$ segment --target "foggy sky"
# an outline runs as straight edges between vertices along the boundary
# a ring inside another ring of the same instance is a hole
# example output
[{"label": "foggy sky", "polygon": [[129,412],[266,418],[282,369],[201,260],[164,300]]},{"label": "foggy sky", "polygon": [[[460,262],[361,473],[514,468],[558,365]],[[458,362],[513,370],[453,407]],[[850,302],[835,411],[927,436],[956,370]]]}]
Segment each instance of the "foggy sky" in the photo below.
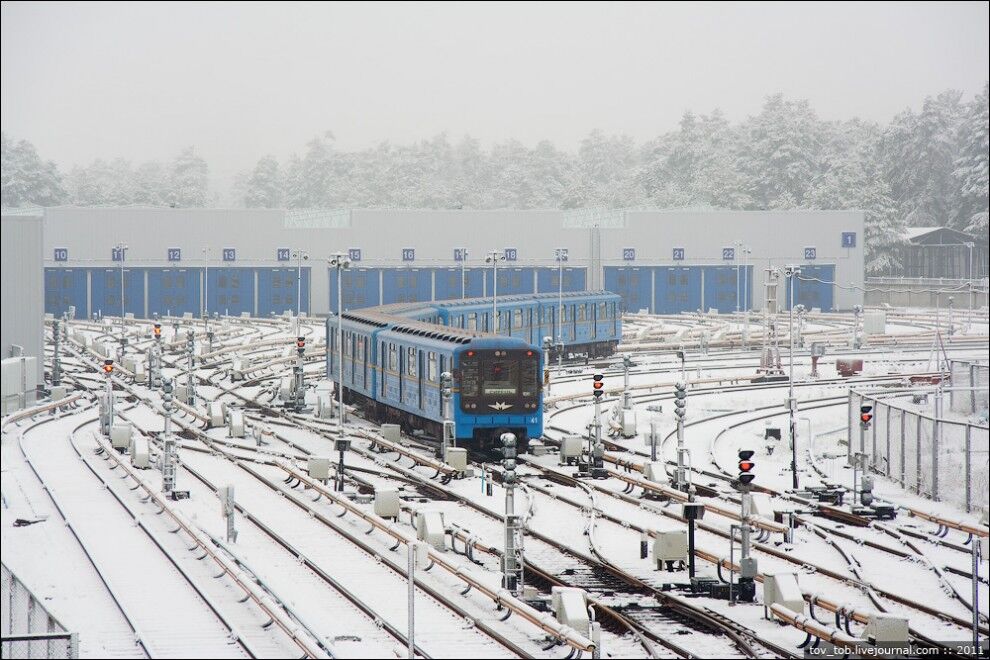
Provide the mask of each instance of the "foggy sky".
[{"label": "foggy sky", "polygon": [[632,135],[639,142],[675,128],[685,109],[706,113],[719,106],[733,122],[757,112],[766,95],[780,91],[790,98],[807,98],[823,119],[860,117],[886,122],[897,112],[947,88],[961,89],[969,99],[988,79],[988,4],[673,5],[669,4],[465,4],[207,5],[3,3],[2,10],[2,128],[10,137],[32,140],[44,157],[56,160],[64,170],[95,158],[168,159],[190,144],[209,161],[214,179],[227,179],[269,152],[281,159],[329,129],[342,149],[364,148],[383,140],[405,143],[447,131],[453,142],[466,133],[488,143],[512,137],[530,145],[545,137],[570,150],[593,128]]}]

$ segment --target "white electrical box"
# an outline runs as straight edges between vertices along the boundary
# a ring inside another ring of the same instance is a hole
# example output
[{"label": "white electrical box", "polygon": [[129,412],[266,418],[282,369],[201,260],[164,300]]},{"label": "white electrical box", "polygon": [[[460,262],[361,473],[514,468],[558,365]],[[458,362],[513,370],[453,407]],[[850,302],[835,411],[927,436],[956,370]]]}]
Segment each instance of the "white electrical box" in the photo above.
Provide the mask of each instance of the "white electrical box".
[{"label": "white electrical box", "polygon": [[230,438],[243,438],[245,435],[245,426],[243,412],[238,410],[231,410],[229,414],[228,429]]},{"label": "white electrical box", "polygon": [[398,490],[393,488],[378,488],[375,490],[374,509],[375,514],[384,518],[398,518],[400,511],[400,500]]},{"label": "white electrical box", "polygon": [[213,401],[208,403],[208,418],[210,427],[214,427],[214,428],[223,426],[225,422],[225,418],[223,404],[219,402]]},{"label": "white electrical box", "polygon": [[870,620],[863,632],[863,638],[872,639],[877,643],[906,642],[909,638],[908,618],[887,614],[872,614]]},{"label": "white electrical box", "polygon": [[656,483],[665,484],[669,484],[669,479],[664,462],[660,461],[649,461],[643,464],[643,475],[645,479]]},{"label": "white electrical box", "polygon": [[886,331],[886,311],[881,309],[870,309],[864,311],[863,322],[863,330],[865,334],[884,334]]},{"label": "white electrical box", "polygon": [[798,614],[803,614],[805,601],[798,585],[796,574],[791,572],[781,572],[777,573],[765,573],[763,587],[763,597],[764,605],[768,607],[773,604],[777,604]]},{"label": "white electrical box", "polygon": [[330,476],[330,459],[326,457],[309,457],[307,461],[307,468],[309,477],[318,480],[328,480]]},{"label": "white electrical box", "polygon": [[135,435],[131,441],[130,452],[132,466],[139,469],[148,469],[150,466],[150,453],[148,439],[140,435]]},{"label": "white electrical box", "polygon": [[687,561],[688,547],[686,530],[659,530],[655,532],[654,541],[654,558],[657,564],[660,568],[660,562],[671,561]]},{"label": "white electrical box", "polygon": [[50,389],[52,401],[58,401],[63,399],[67,397],[67,387],[60,385],[58,386],[54,386]]},{"label": "white electrical box", "polygon": [[582,454],[584,439],[580,436],[565,436],[562,440],[560,445],[559,456],[561,461],[572,458],[579,458]]},{"label": "white electrical box", "polygon": [[453,447],[448,447],[446,450],[445,462],[457,471],[462,472],[467,469],[467,451],[465,448]]},{"label": "white electrical box", "polygon": [[328,419],[332,418],[333,414],[334,401],[330,396],[323,394],[319,394],[317,397],[317,404],[316,408],[317,412],[317,417],[321,419]]},{"label": "white electrical box", "polygon": [[637,415],[635,410],[631,409],[620,409],[620,417],[621,433],[624,438],[632,438],[637,436]]},{"label": "white electrical box", "polygon": [[381,435],[388,441],[399,444],[401,443],[401,430],[399,425],[395,424],[381,424]]},{"label": "white electrical box", "polygon": [[585,592],[579,588],[554,586],[551,590],[551,607],[558,622],[572,628],[577,632],[586,637],[590,635],[590,618],[587,605]]},{"label": "white electrical box", "polygon": [[445,551],[445,532],[444,521],[442,512],[430,510],[421,510],[416,512],[415,518],[417,537],[420,541],[424,541],[438,550]]},{"label": "white electrical box", "polygon": [[136,362],[131,370],[135,383],[143,384],[147,382],[147,373],[143,362]]},{"label": "white electrical box", "polygon": [[110,437],[112,446],[116,449],[129,449],[131,444],[132,428],[131,424],[126,422],[113,424],[110,431]]}]

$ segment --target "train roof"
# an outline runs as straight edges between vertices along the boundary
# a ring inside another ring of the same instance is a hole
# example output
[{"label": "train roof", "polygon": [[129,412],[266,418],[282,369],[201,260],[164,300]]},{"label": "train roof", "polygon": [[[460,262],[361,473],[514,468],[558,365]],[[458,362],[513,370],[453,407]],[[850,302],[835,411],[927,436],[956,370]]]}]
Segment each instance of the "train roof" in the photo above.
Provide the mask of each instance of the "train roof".
[{"label": "train roof", "polygon": [[[606,296],[619,298],[619,295],[608,291],[601,290],[599,291],[577,291],[558,293],[522,294],[498,296],[499,303],[527,302],[532,303],[548,300],[555,301],[561,298],[568,300]],[[436,301],[430,304],[439,308],[447,308],[471,306],[484,304],[491,305],[491,298],[481,297],[476,298]]]}]

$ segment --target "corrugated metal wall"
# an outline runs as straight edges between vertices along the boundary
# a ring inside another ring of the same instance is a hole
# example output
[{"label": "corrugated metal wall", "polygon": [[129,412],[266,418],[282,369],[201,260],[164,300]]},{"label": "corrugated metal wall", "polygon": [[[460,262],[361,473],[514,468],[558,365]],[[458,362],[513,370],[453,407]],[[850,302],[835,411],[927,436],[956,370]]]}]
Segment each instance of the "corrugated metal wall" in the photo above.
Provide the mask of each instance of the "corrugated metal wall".
[{"label": "corrugated metal wall", "polygon": [[[296,263],[278,257],[301,247],[309,252],[312,271],[312,312],[323,315],[335,305],[335,284],[324,268],[327,254],[351,251],[355,269],[363,268],[366,290],[355,296],[389,300],[443,296],[444,292],[428,291],[418,275],[414,286],[406,273],[386,272],[401,268],[426,271],[460,267],[454,249],[468,248],[468,267],[483,270],[485,254],[496,248],[515,258],[499,265],[513,288],[512,274],[518,272],[519,288],[531,290],[534,268],[555,267],[554,248],[568,248],[568,266],[584,269],[587,287],[607,286],[609,269],[667,267],[728,268],[719,305],[704,300],[705,307],[733,306],[731,278],[737,264],[752,266],[753,281],[746,283],[755,309],[763,303],[762,282],[766,264],[834,264],[834,277],[845,286],[863,283],[863,212],[853,211],[618,211],[621,221],[600,229],[566,224],[564,211],[380,210],[356,210],[339,213],[331,222],[321,222],[318,211],[298,222],[281,210],[129,208],[47,208],[45,260],[49,267],[100,268],[115,266],[110,252],[117,242],[128,244],[127,265],[137,268],[203,268],[209,256],[211,267],[291,267]],[[697,309],[705,293],[693,279],[682,287],[679,278],[674,291],[667,285],[639,289],[634,308],[656,307],[656,297],[673,295],[685,309]],[[843,310],[862,303],[862,291],[834,288],[834,307]],[[476,271],[471,273],[471,289],[489,280]],[[65,261],[55,261],[55,250],[64,248]],[[751,251],[746,255],[735,243],[743,242]],[[381,289],[373,279],[379,276],[384,280]],[[708,291],[718,297],[721,289]]]},{"label": "corrugated metal wall", "polygon": [[2,293],[2,312],[0,316],[2,358],[10,357],[12,344],[23,346],[25,355],[37,357],[38,383],[43,382],[44,364],[43,342],[44,338],[44,272],[43,267],[44,225],[41,217],[4,215],[0,221],[2,232],[0,236],[0,289]]}]

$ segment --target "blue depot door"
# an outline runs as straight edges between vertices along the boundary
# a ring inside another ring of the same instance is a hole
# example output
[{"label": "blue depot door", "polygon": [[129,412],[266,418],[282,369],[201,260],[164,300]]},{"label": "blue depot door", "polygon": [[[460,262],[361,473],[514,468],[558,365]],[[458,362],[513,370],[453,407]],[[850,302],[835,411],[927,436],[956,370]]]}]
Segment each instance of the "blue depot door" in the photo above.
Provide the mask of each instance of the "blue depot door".
[{"label": "blue depot door", "polygon": [[677,314],[696,311],[701,307],[702,284],[701,279],[702,268],[698,267],[657,267],[655,274],[655,314]]},{"label": "blue depot door", "polygon": [[[560,280],[558,268],[540,268],[537,272],[537,289],[539,293],[554,293],[560,291],[559,278]],[[573,291],[585,291],[586,270],[583,268],[564,267],[562,276],[564,292]]]},{"label": "blue depot door", "polygon": [[88,269],[76,268],[45,268],[45,312],[60,316],[68,311],[69,306],[74,306],[76,319],[88,317]]},{"label": "blue depot door", "polygon": [[[534,293],[534,268],[499,267],[497,292],[498,296]],[[485,269],[485,276],[486,296],[491,297],[495,290],[493,286],[493,273],[491,269]]]},{"label": "blue depot door", "polygon": [[[121,316],[121,268],[90,268],[92,313],[97,313],[107,316]],[[124,313],[130,313],[138,317],[143,317],[145,312],[145,270],[140,268],[125,268],[123,270],[123,281]]]},{"label": "blue depot door", "polygon": [[[817,265],[801,264],[801,274],[794,279],[793,285],[796,302],[803,305],[808,309],[818,308],[824,311],[832,311],[834,307],[834,291],[835,265]],[[790,309],[791,301],[790,287],[785,276],[781,281],[785,289],[786,309]]]},{"label": "blue depot door", "polygon": [[605,267],[604,272],[605,289],[622,297],[623,301],[623,308],[625,312],[636,312],[652,309],[651,300],[653,269],[636,267]]},{"label": "blue depot door", "polygon": [[254,316],[254,295],[255,289],[253,268],[239,267],[210,267],[208,273],[208,286],[207,297],[209,313],[217,313],[224,315],[238,316],[245,312]]},{"label": "blue depot door", "polygon": [[383,290],[382,294],[383,304],[402,302],[417,302],[430,301],[432,292],[432,270],[419,268],[400,268],[396,269],[385,269],[383,275]]},{"label": "blue depot door", "polygon": [[201,313],[200,282],[201,268],[148,268],[148,315],[181,316],[187,312],[198,317]]},{"label": "blue depot door", "polygon": [[742,306],[741,275],[741,269],[737,270],[736,266],[710,266],[704,268],[704,298],[703,307],[705,312],[714,309],[722,313],[728,313],[736,311]]},{"label": "blue depot door", "polygon": [[[380,305],[380,270],[373,268],[353,268],[343,271],[342,282],[342,307],[345,311]],[[328,269],[329,291],[329,309],[331,313],[336,313],[337,307],[337,269]]]},{"label": "blue depot door", "polygon": [[452,268],[439,268],[434,270],[434,300],[450,300],[464,298],[482,297],[483,293],[483,270],[466,268],[463,273],[459,267]]},{"label": "blue depot door", "polygon": [[[310,280],[311,270],[308,266],[298,270],[292,266],[283,268],[255,268],[257,275],[257,317],[267,317],[273,314],[281,314],[288,311],[295,313],[301,297],[302,312],[309,313]],[[301,282],[301,291],[297,284]]]}]

